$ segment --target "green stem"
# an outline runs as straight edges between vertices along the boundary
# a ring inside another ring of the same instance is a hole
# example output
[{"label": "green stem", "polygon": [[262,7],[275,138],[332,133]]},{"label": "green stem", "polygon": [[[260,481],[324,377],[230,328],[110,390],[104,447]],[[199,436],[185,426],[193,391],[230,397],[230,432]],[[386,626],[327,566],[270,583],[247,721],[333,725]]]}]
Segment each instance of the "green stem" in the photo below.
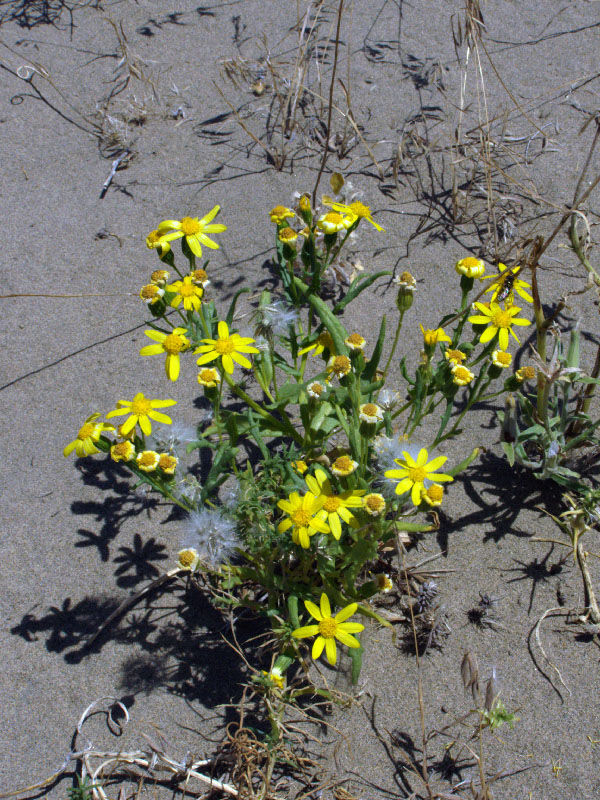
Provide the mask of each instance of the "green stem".
[{"label": "green stem", "polygon": [[393,344],[391,351],[384,370],[383,376],[383,380],[385,383],[389,369],[391,363],[396,350],[399,339],[400,332],[403,324],[404,311],[400,311],[398,323]]},{"label": "green stem", "polygon": [[274,428],[291,436],[297,444],[302,445],[302,438],[294,428],[286,414],[283,421],[278,420],[250,397],[241,387],[236,384],[228,373],[224,373],[225,379],[232,390],[235,394],[260,415]]}]

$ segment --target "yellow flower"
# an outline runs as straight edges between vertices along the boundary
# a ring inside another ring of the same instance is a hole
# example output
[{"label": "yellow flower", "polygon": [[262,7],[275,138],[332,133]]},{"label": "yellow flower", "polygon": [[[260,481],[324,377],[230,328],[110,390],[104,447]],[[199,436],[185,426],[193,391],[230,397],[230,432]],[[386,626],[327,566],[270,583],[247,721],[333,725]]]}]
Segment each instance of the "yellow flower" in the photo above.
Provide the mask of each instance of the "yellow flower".
[{"label": "yellow flower", "polygon": [[110,455],[112,460],[119,463],[120,461],[127,462],[131,461],[135,456],[135,448],[131,441],[125,440],[110,447]]},{"label": "yellow flower", "polygon": [[370,208],[361,202],[357,201],[347,205],[335,202],[330,198],[326,196],[323,199],[323,203],[330,206],[335,211],[347,215],[352,221],[351,225],[357,220],[365,218],[379,231],[384,231],[386,230],[375,222],[372,217]]},{"label": "yellow flower", "polygon": [[101,417],[101,413],[95,413],[86,419],[85,423],[78,431],[77,438],[68,444],[63,450],[63,454],[66,458],[74,449],[78,458],[94,454],[101,451],[94,445],[99,439],[103,431],[115,431],[112,425],[104,423],[97,423],[96,420]]},{"label": "yellow flower", "polygon": [[491,359],[494,365],[501,368],[508,368],[512,362],[512,355],[508,352],[500,350],[494,350],[491,355]]},{"label": "yellow flower", "polygon": [[297,240],[298,236],[296,231],[290,227],[284,227],[279,230],[278,237],[281,242],[285,244],[291,244]]},{"label": "yellow flower", "polygon": [[485,279],[485,263],[480,259],[472,257],[467,257],[460,260],[456,263],[455,269],[457,273],[471,279]]},{"label": "yellow flower", "polygon": [[292,467],[298,474],[303,475],[308,471],[308,466],[304,460],[296,460],[292,462]]},{"label": "yellow flower", "polygon": [[178,554],[178,567],[183,570],[194,572],[198,566],[199,560],[199,553],[193,548],[185,548],[187,549],[180,550]]},{"label": "yellow flower", "polygon": [[197,377],[197,380],[200,385],[210,388],[215,388],[221,380],[221,377],[217,369],[205,367],[206,368],[201,369]]},{"label": "yellow flower", "polygon": [[[507,268],[503,263],[499,263],[498,268],[499,272],[495,275],[487,276],[494,281],[485,292],[493,292],[491,299],[492,302],[498,302],[508,295],[512,291],[516,292],[519,296],[527,302],[533,303],[533,298],[525,289],[531,289],[531,284],[516,277],[522,269],[519,265],[511,269]],[[508,282],[508,291],[506,291]]]},{"label": "yellow flower", "polygon": [[521,309],[515,306],[503,309],[496,303],[492,302],[489,308],[484,304],[478,302],[474,305],[482,314],[469,317],[468,321],[475,325],[488,325],[487,329],[480,335],[480,342],[484,344],[490,341],[498,334],[500,349],[507,350],[509,342],[509,332],[519,342],[518,338],[512,329],[512,325],[523,326],[531,325],[531,321],[523,318],[515,318]]},{"label": "yellow flower", "polygon": [[208,237],[206,233],[219,233],[224,231],[228,228],[222,224],[209,224],[219,212],[220,206],[216,205],[202,219],[185,217],[180,220],[165,220],[160,223],[157,230],[163,241],[169,242],[179,238],[184,237],[189,248],[194,255],[198,257],[202,255],[201,244],[211,249],[219,249],[219,245]]},{"label": "yellow flower", "polygon": [[163,269],[159,269],[152,272],[151,277],[151,283],[155,284],[159,286],[164,286],[169,278],[169,272]]},{"label": "yellow flower", "polygon": [[367,403],[359,406],[359,419],[369,424],[375,424],[378,422],[383,420],[383,410],[373,403]]},{"label": "yellow flower", "polygon": [[175,293],[175,297],[171,300],[170,305],[177,308],[183,300],[184,310],[193,310],[198,311],[201,306],[201,299],[204,293],[204,289],[194,283],[193,276],[189,275],[178,281],[165,287],[170,293]]},{"label": "yellow flower", "polygon": [[310,397],[314,399],[320,399],[322,395],[326,390],[326,387],[318,381],[314,381],[307,385],[307,392]]},{"label": "yellow flower", "polygon": [[366,341],[361,335],[357,333],[353,333],[348,336],[344,341],[344,342],[350,350],[352,352],[359,352],[363,351],[366,343]]},{"label": "yellow flower", "polygon": [[452,366],[462,364],[466,359],[466,354],[459,350],[454,350],[449,348],[445,350],[444,355],[445,357]]},{"label": "yellow flower", "polygon": [[387,574],[383,573],[375,574],[375,580],[377,584],[378,590],[383,593],[389,593],[393,588],[393,583]]},{"label": "yellow flower", "polygon": [[297,352],[299,356],[312,351],[312,356],[317,356],[322,354],[325,350],[329,350],[332,354],[334,351],[334,343],[328,331],[323,331],[318,337],[314,343]]},{"label": "yellow flower", "polygon": [[354,472],[358,466],[358,462],[354,461],[347,454],[336,458],[331,467],[332,472],[336,475],[342,477],[348,476]]},{"label": "yellow flower", "polygon": [[340,539],[341,533],[341,524],[340,519],[353,527],[358,527],[358,523],[348,508],[358,508],[362,506],[361,496],[365,494],[365,490],[346,491],[339,494],[334,493],[327,475],[323,469],[316,469],[315,476],[307,475],[305,481],[311,493],[316,496],[318,500],[322,500],[322,508],[318,515],[326,520],[336,541]]},{"label": "yellow flower", "polygon": [[421,499],[429,505],[433,507],[442,505],[443,495],[444,490],[442,486],[436,483],[434,483],[426,489],[423,489],[421,495]]},{"label": "yellow flower", "polygon": [[159,457],[159,462],[158,466],[165,474],[170,475],[174,475],[179,460],[178,458],[167,453],[162,453]]},{"label": "yellow flower", "polygon": [[280,500],[276,505],[289,516],[278,524],[278,532],[282,533],[292,528],[292,539],[295,544],[300,544],[302,548],[307,549],[310,545],[310,537],[318,533],[329,533],[329,526],[322,520],[316,516],[322,507],[322,500],[311,493],[307,493],[302,497],[296,492],[292,492],[286,500]]},{"label": "yellow flower", "polygon": [[425,329],[421,323],[420,327],[423,334],[425,346],[434,346],[440,342],[452,342],[451,338],[444,332],[443,328],[433,329]]},{"label": "yellow flower", "polygon": [[165,408],[174,405],[178,401],[172,400],[148,400],[141,391],[135,395],[132,401],[119,400],[117,403],[117,408],[109,412],[106,416],[107,419],[128,414],[132,415],[120,426],[121,435],[125,436],[134,429],[137,423],[145,435],[151,435],[151,424],[150,419],[167,424],[172,424],[171,418],[164,414],[156,411],[159,408]]},{"label": "yellow flower", "polygon": [[200,268],[193,271],[190,275],[192,282],[205,288],[210,282],[207,272],[203,269]]},{"label": "yellow flower", "polygon": [[139,294],[140,298],[149,305],[152,305],[159,301],[164,294],[164,290],[157,285],[152,283],[142,287]]},{"label": "yellow flower", "polygon": [[203,353],[197,361],[199,366],[221,357],[222,366],[228,374],[232,374],[234,370],[234,361],[246,368],[251,368],[251,362],[240,353],[256,353],[260,352],[257,348],[249,346],[255,339],[248,337],[241,337],[237,333],[230,335],[226,321],[218,321],[218,339],[201,339],[205,343],[197,348],[194,353]]},{"label": "yellow flower", "polygon": [[350,227],[353,224],[354,220],[348,217],[345,217],[334,211],[332,211],[320,216],[317,222],[317,227],[325,232],[325,234],[335,234]]},{"label": "yellow flower", "polygon": [[147,472],[151,472],[155,471],[159,464],[160,458],[159,454],[157,452],[150,450],[145,450],[137,454],[136,458],[136,462],[140,470]]},{"label": "yellow flower", "polygon": [[155,230],[150,232],[146,238],[146,246],[150,249],[157,249],[158,253],[161,258],[171,250],[169,242],[158,230]]},{"label": "yellow flower", "polygon": [[453,382],[457,385],[461,386],[465,386],[472,382],[474,378],[474,373],[464,366],[460,365],[456,365],[452,367]]},{"label": "yellow flower", "polygon": [[412,293],[416,290],[417,286],[417,282],[415,278],[411,273],[407,271],[403,271],[400,275],[394,277],[394,283],[401,289],[408,292]]},{"label": "yellow flower", "polygon": [[370,516],[377,517],[384,513],[386,506],[386,502],[382,494],[376,493],[370,493],[363,498],[363,505],[364,509]]},{"label": "yellow flower", "polygon": [[269,213],[270,219],[273,223],[280,224],[284,222],[288,218],[294,218],[295,214],[293,210],[282,205],[278,205],[273,208]]},{"label": "yellow flower", "polygon": [[147,356],[166,353],[166,361],[165,368],[168,379],[172,381],[176,381],[179,375],[180,369],[180,353],[186,350],[190,347],[190,342],[184,334],[187,332],[185,328],[173,328],[173,331],[169,334],[155,330],[145,331],[145,335],[157,343],[153,345],[148,345],[140,350],[140,355]]},{"label": "yellow flower", "polygon": [[535,378],[536,372],[534,366],[526,366],[522,367],[515,372],[515,376],[519,381],[523,382],[527,380],[531,380]]},{"label": "yellow flower", "polygon": [[428,451],[422,447],[415,461],[407,451],[402,451],[405,460],[395,459],[400,468],[386,471],[385,477],[400,480],[394,492],[400,496],[411,489],[411,500],[416,507],[420,504],[422,491],[426,488],[424,482],[450,482],[454,479],[449,475],[435,472],[447,461],[447,456],[439,456],[428,462]]},{"label": "yellow flower", "polygon": [[275,666],[269,673],[263,670],[261,672],[262,675],[267,678],[279,689],[284,689],[284,678],[280,668]]},{"label": "yellow flower", "polygon": [[360,623],[345,621],[357,611],[358,603],[353,603],[347,606],[332,617],[330,602],[327,596],[324,592],[320,599],[320,608],[310,601],[305,601],[306,610],[319,623],[298,628],[291,634],[295,638],[301,638],[317,636],[312,648],[312,658],[317,660],[325,649],[328,662],[333,666],[337,660],[336,639],[347,647],[356,648],[360,647],[360,643],[352,634],[362,631],[365,627]]},{"label": "yellow flower", "polygon": [[327,365],[327,371],[329,376],[334,375],[339,378],[340,378],[348,374],[351,370],[351,362],[348,356],[342,356],[331,356]]}]

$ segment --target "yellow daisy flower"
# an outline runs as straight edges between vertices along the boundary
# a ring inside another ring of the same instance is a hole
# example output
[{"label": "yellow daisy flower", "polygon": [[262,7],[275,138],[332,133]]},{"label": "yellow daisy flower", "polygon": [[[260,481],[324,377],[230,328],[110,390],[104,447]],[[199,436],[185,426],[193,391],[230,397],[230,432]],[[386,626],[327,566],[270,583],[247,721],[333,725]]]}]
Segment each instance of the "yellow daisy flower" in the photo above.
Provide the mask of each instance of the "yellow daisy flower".
[{"label": "yellow daisy flower", "polygon": [[304,475],[308,470],[308,466],[304,460],[296,460],[291,462],[292,468],[300,475]]},{"label": "yellow daisy flower", "polygon": [[159,301],[164,294],[164,290],[157,285],[152,283],[142,287],[139,294],[140,298],[148,305],[152,305]]},{"label": "yellow daisy flower", "polygon": [[433,329],[425,329],[421,323],[420,326],[424,339],[424,344],[427,346],[434,346],[440,342],[452,342],[451,338],[444,332],[443,328]]},{"label": "yellow daisy flower", "polygon": [[141,391],[135,395],[132,401],[119,400],[117,403],[117,408],[109,412],[106,416],[107,419],[128,414],[132,415],[120,426],[121,435],[125,436],[134,429],[137,423],[145,435],[151,435],[151,419],[166,424],[172,424],[171,418],[164,414],[157,411],[155,409],[170,407],[178,402],[174,400],[148,400]]},{"label": "yellow daisy flower", "polygon": [[298,236],[296,231],[290,227],[284,227],[279,230],[278,237],[280,241],[284,244],[293,244],[297,240]]},{"label": "yellow daisy flower", "polygon": [[334,374],[337,378],[341,378],[348,374],[351,370],[351,362],[348,356],[340,355],[342,356],[332,356],[327,363],[327,372],[330,378]]},{"label": "yellow daisy flower", "polygon": [[329,350],[330,354],[334,352],[334,344],[331,336],[328,331],[323,331],[318,337],[315,342],[297,352],[299,356],[311,351],[312,356],[317,356],[322,354],[325,350]]},{"label": "yellow daisy flower", "polygon": [[307,493],[302,497],[296,492],[292,492],[286,500],[280,500],[276,505],[289,516],[278,524],[278,532],[283,533],[292,527],[292,538],[295,544],[299,544],[302,548],[307,549],[310,545],[310,537],[318,533],[329,533],[329,526],[322,520],[316,516],[322,507],[322,500],[311,493]]},{"label": "yellow daisy flower", "polygon": [[104,423],[98,423],[97,421],[102,415],[97,412],[86,419],[85,423],[78,431],[77,438],[68,444],[63,450],[63,454],[66,458],[74,449],[78,457],[84,457],[101,451],[94,445],[99,439],[103,431],[115,431],[112,425]]},{"label": "yellow daisy flower", "polygon": [[313,399],[320,399],[325,391],[326,393],[326,387],[318,381],[314,381],[307,385],[307,392],[309,396]]},{"label": "yellow daisy flower", "polygon": [[336,458],[331,467],[331,469],[334,474],[340,477],[344,477],[353,473],[358,468],[358,462],[354,461],[347,454]]},{"label": "yellow daisy flower", "polygon": [[184,276],[184,278],[166,286],[168,292],[175,293],[175,297],[171,300],[170,305],[177,308],[183,301],[183,306],[185,310],[192,310],[199,311],[204,291],[203,287],[197,285],[194,281],[192,275]]},{"label": "yellow daisy flower", "polygon": [[445,350],[444,355],[448,362],[453,366],[462,364],[466,359],[466,354],[459,350],[455,350],[449,348]]},{"label": "yellow daisy flower", "polygon": [[536,369],[532,366],[527,366],[519,368],[515,373],[515,377],[520,381],[523,382],[527,380],[533,380],[536,375]]},{"label": "yellow daisy flower", "polygon": [[422,491],[426,488],[424,483],[443,482],[450,482],[454,480],[450,475],[435,472],[447,461],[447,456],[439,456],[428,462],[428,451],[422,447],[415,461],[407,451],[402,451],[405,460],[395,459],[400,468],[386,471],[385,477],[399,480],[394,493],[401,495],[410,490],[412,503],[417,507],[421,502]]},{"label": "yellow daisy flower", "polygon": [[312,659],[317,660],[325,649],[328,662],[334,667],[337,658],[336,639],[347,647],[354,648],[360,647],[360,642],[352,634],[362,631],[365,627],[360,623],[345,621],[357,611],[358,603],[353,603],[347,606],[332,617],[330,602],[327,596],[324,592],[320,599],[320,608],[310,601],[305,601],[306,610],[319,623],[298,628],[291,634],[295,638],[301,638],[317,636],[312,648]]},{"label": "yellow daisy flower", "polygon": [[336,202],[326,196],[323,199],[323,203],[331,207],[336,212],[346,215],[352,219],[352,224],[358,219],[365,219],[369,222],[379,231],[385,231],[385,229],[376,223],[372,217],[370,208],[358,200],[348,205]]},{"label": "yellow daisy flower", "polygon": [[168,253],[171,249],[169,242],[165,238],[157,229],[149,233],[145,240],[146,246],[150,249],[156,249],[161,258]]},{"label": "yellow daisy flower", "polygon": [[421,500],[425,502],[430,506],[435,507],[441,505],[443,498],[444,489],[441,485],[434,483],[426,489],[423,489],[421,493]]},{"label": "yellow daisy flower", "polygon": [[527,326],[532,325],[530,320],[515,317],[522,309],[515,306],[503,309],[497,303],[491,302],[489,309],[485,304],[477,302],[475,306],[482,314],[469,317],[468,321],[475,325],[487,325],[486,330],[480,335],[480,342],[484,344],[492,340],[498,334],[500,349],[507,350],[509,342],[509,332],[519,342],[518,338],[512,329],[512,325]]},{"label": "yellow daisy flower", "polygon": [[167,453],[162,453],[159,457],[159,461],[158,465],[161,470],[167,475],[174,475],[179,460],[178,458]]},{"label": "yellow daisy flower", "polygon": [[199,258],[202,254],[201,244],[211,249],[219,249],[219,245],[210,239],[206,234],[211,233],[219,233],[228,229],[224,224],[210,224],[220,210],[220,206],[216,205],[201,219],[184,216],[181,220],[165,220],[160,223],[157,230],[163,241],[168,242],[184,237],[192,253]]},{"label": "yellow daisy flower", "polygon": [[280,668],[275,666],[269,673],[263,670],[261,672],[262,675],[267,678],[279,689],[284,689],[284,677],[282,673]]},{"label": "yellow daisy flower", "polygon": [[201,369],[197,377],[197,380],[200,385],[210,388],[215,388],[221,380],[221,377],[217,369],[205,367],[206,368]]},{"label": "yellow daisy flower", "polygon": [[384,513],[386,506],[385,498],[380,493],[368,493],[363,499],[363,505],[364,509],[370,516],[377,517]]},{"label": "yellow daisy flower", "polygon": [[169,380],[176,381],[179,375],[180,369],[180,353],[186,350],[190,347],[190,342],[184,334],[188,331],[184,328],[173,328],[173,331],[169,334],[155,330],[145,331],[145,335],[156,342],[157,344],[146,346],[140,350],[140,355],[147,356],[166,353],[165,371]]},{"label": "yellow daisy flower", "polygon": [[[531,289],[531,284],[516,277],[522,269],[520,266],[509,268],[503,263],[499,263],[498,268],[499,272],[496,275],[486,276],[495,281],[485,292],[493,292],[491,299],[492,302],[499,302],[512,291],[517,293],[523,299],[527,302],[533,303],[533,298],[526,289]],[[507,283],[509,288],[506,293]]]},{"label": "yellow daisy flower", "polygon": [[190,275],[191,278],[194,283],[203,287],[204,289],[210,282],[207,272],[204,269],[200,268],[193,271]]},{"label": "yellow daisy flower", "polygon": [[164,286],[169,278],[169,272],[163,269],[159,269],[152,272],[151,277],[151,283],[155,284],[159,286]]},{"label": "yellow daisy flower", "polygon": [[491,355],[491,359],[493,364],[498,367],[503,368],[508,368],[512,362],[512,355],[508,352],[500,350],[494,350]]},{"label": "yellow daisy flower", "polygon": [[454,365],[451,370],[453,378],[453,382],[457,385],[461,386],[465,386],[472,382],[474,378],[474,373],[464,366],[460,365]]},{"label": "yellow daisy flower", "polygon": [[131,441],[125,440],[110,447],[110,455],[112,460],[119,463],[120,461],[127,462],[131,461],[135,456],[135,448]]},{"label": "yellow daisy flower", "polygon": [[191,571],[191,572],[195,571],[199,563],[199,553],[193,548],[185,548],[187,549],[180,550],[178,554],[178,567],[183,570]]},{"label": "yellow daisy flower", "polygon": [[273,223],[280,224],[284,222],[288,218],[295,218],[295,213],[292,209],[279,205],[273,208],[269,213],[270,219]]},{"label": "yellow daisy flower", "polygon": [[373,403],[367,403],[359,406],[359,419],[369,424],[376,424],[383,420],[383,411],[380,407]]},{"label": "yellow daisy flower", "polygon": [[456,263],[455,269],[457,273],[468,278],[475,279],[484,279],[485,265],[483,260],[473,257],[467,257],[460,260]]},{"label": "yellow daisy flower", "polygon": [[237,333],[230,335],[226,321],[218,321],[218,339],[201,339],[204,344],[195,349],[194,354],[203,353],[197,361],[198,366],[220,358],[224,369],[228,374],[232,374],[234,370],[234,361],[246,368],[251,368],[252,363],[240,353],[256,353],[260,352],[257,348],[249,346],[255,339],[248,337],[241,337]]},{"label": "yellow daisy flower", "polygon": [[160,458],[159,454],[157,452],[150,450],[146,450],[139,453],[136,457],[136,462],[140,470],[144,472],[151,472],[155,471],[159,464]]},{"label": "yellow daisy flower", "polygon": [[351,352],[359,352],[363,351],[366,343],[366,340],[361,335],[357,333],[353,333],[348,336],[344,341],[344,342]]},{"label": "yellow daisy flower", "polygon": [[393,583],[388,574],[380,573],[375,575],[375,580],[379,591],[383,593],[389,593],[393,588]]},{"label": "yellow daisy flower", "polygon": [[341,537],[341,525],[340,518],[352,527],[358,527],[358,523],[349,509],[362,507],[363,503],[362,498],[366,490],[349,490],[338,494],[334,493],[327,475],[323,469],[316,469],[315,476],[307,475],[305,480],[310,492],[322,501],[322,508],[319,515],[322,519],[326,519],[332,534],[337,541]]},{"label": "yellow daisy flower", "polygon": [[332,211],[320,216],[317,222],[317,227],[326,234],[335,234],[350,227],[355,220],[348,217],[344,217],[336,211]]}]

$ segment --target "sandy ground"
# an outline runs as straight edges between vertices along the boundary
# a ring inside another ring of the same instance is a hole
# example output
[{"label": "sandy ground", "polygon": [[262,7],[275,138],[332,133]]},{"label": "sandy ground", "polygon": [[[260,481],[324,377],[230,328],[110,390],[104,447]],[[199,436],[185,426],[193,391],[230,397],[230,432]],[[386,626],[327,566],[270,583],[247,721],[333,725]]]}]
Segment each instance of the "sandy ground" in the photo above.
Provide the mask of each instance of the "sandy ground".
[{"label": "sandy ground", "polygon": [[[205,601],[179,588],[135,609],[93,654],[86,654],[83,641],[121,600],[174,563],[182,523],[167,508],[130,493],[125,471],[99,461],[63,459],[62,449],[89,413],[109,410],[120,396],[175,397],[180,421],[194,422],[194,379],[170,385],[155,359],[142,359],[144,309],[135,295],[156,263],[142,239],[162,218],[202,215],[218,202],[228,229],[210,264],[216,298],[228,298],[237,286],[267,285],[272,227],[266,212],[277,203],[291,204],[293,191],[313,190],[318,162],[320,122],[309,103],[280,172],[236,122],[219,87],[262,143],[273,112],[272,78],[260,97],[251,92],[266,53],[283,76],[292,75],[298,35],[292,29],[308,4],[232,0],[198,5],[197,1],[17,2],[0,1],[0,128],[2,139],[3,294],[2,307],[2,527],[0,792],[39,782],[63,765],[81,712],[96,699],[114,695],[127,703],[133,720],[130,741],[159,725],[174,756],[210,753],[232,711],[222,705],[237,700],[245,670],[222,638],[222,622]],[[442,551],[435,565],[449,571],[437,580],[451,631],[442,650],[431,650],[422,662],[426,730],[439,729],[471,707],[461,685],[460,664],[465,651],[477,654],[483,682],[495,671],[507,709],[518,709],[519,722],[489,741],[488,769],[514,774],[493,784],[498,800],[572,800],[600,796],[596,748],[599,739],[597,649],[591,638],[557,617],[543,627],[543,648],[560,669],[567,690],[542,657],[531,630],[546,608],[581,606],[581,579],[559,548],[531,541],[532,536],[557,536],[557,530],[536,505],[558,510],[557,494],[514,472],[502,460],[492,406],[475,412],[465,438],[442,448],[454,461],[478,444],[488,451],[449,491],[442,527],[411,554],[411,564]],[[468,201],[478,223],[451,224],[450,134],[458,123],[461,78],[451,33],[464,17],[461,3],[372,1],[346,4],[339,75],[351,89],[352,109],[384,178],[359,140],[345,153],[332,153],[327,169],[344,173],[387,231],[365,230],[355,246],[367,269],[412,269],[420,286],[401,347],[414,357],[420,345],[419,322],[431,327],[458,292],[452,264],[470,251],[492,255],[483,179]],[[530,5],[504,0],[483,6],[486,48],[502,80],[481,53],[489,117],[498,145],[496,159],[516,183],[496,179],[500,252],[513,259],[512,243],[527,231],[549,232],[548,206],[525,199],[525,193],[560,204],[569,201],[592,135],[579,129],[598,106],[598,2],[546,0]],[[370,628],[361,680],[362,705],[333,716],[345,739],[323,763],[323,777],[349,777],[346,789],[361,798],[407,797],[421,786],[406,765],[421,745],[415,658],[385,631]],[[562,238],[543,259],[543,293],[549,308],[564,292],[586,283]],[[394,293],[379,287],[354,308],[352,327],[373,338],[380,313],[394,314]],[[597,341],[597,310],[589,294],[572,300],[562,319],[568,328],[582,315],[587,356]],[[461,134],[476,143],[477,114],[485,112],[476,88],[476,57],[471,53]],[[497,598],[500,629],[480,631],[467,620],[482,591]],[[452,775],[443,759],[445,739],[431,743],[431,759],[447,777],[436,784],[445,788],[476,775],[468,757]],[[113,159],[111,129],[134,154],[102,193]],[[96,716],[86,734],[95,745],[124,746]],[[222,76],[223,60],[242,58],[251,71],[235,87]],[[128,84],[115,31],[121,23],[132,73]],[[307,80],[315,92],[328,88],[329,59],[321,88],[313,64]],[[323,43],[336,18],[324,4]],[[63,780],[47,796],[64,798],[71,781]],[[396,180],[392,164],[401,147]],[[347,689],[346,677],[329,678]],[[338,86],[335,103],[346,107]]]}]

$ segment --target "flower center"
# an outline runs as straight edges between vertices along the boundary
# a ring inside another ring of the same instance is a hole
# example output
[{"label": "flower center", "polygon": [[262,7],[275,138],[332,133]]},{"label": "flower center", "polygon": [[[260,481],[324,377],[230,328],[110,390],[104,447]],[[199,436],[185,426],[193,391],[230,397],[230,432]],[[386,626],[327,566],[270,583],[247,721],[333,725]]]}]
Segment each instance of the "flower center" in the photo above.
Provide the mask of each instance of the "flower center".
[{"label": "flower center", "polygon": [[181,230],[185,236],[188,236],[196,234],[200,232],[201,228],[200,224],[197,218],[183,217],[181,221]]},{"label": "flower center", "polygon": [[130,452],[131,444],[130,442],[125,441],[117,444],[113,446],[113,453],[120,457],[128,457]]},{"label": "flower center", "polygon": [[162,344],[165,351],[170,355],[174,355],[180,352],[186,348],[186,342],[184,338],[177,334],[168,334]]},{"label": "flower center", "polygon": [[134,399],[131,405],[131,410],[133,414],[140,416],[144,416],[148,414],[152,407],[150,401],[144,397],[140,398]]},{"label": "flower center", "polygon": [[179,553],[179,560],[181,565],[185,568],[189,568],[193,565],[195,558],[195,554],[190,550],[186,550]]},{"label": "flower center", "polygon": [[426,479],[427,475],[426,470],[422,467],[408,467],[408,478],[415,483],[422,483]]},{"label": "flower center", "polygon": [[164,470],[173,469],[177,464],[177,459],[174,457],[167,454],[160,455],[159,464],[160,468]]},{"label": "flower center", "polygon": [[378,511],[386,504],[382,497],[375,495],[370,495],[366,498],[365,503],[371,511]]},{"label": "flower center", "polygon": [[290,515],[291,520],[296,527],[306,527],[309,523],[311,518],[307,511],[302,509],[298,509]]},{"label": "flower center", "polygon": [[207,280],[208,276],[207,272],[203,269],[196,269],[192,274],[192,280],[199,282],[203,282]]},{"label": "flower center", "polygon": [[210,382],[214,382],[216,378],[216,374],[214,370],[209,368],[201,369],[199,376],[202,381]]},{"label": "flower center", "polygon": [[153,299],[158,294],[159,290],[157,286],[150,284],[142,287],[141,293],[142,299],[147,300]]},{"label": "flower center", "polygon": [[465,355],[462,351],[450,349],[446,351],[446,355],[448,360],[459,364],[465,359]]},{"label": "flower center", "polygon": [[435,484],[427,488],[427,493],[430,499],[435,502],[440,502],[443,497],[443,487],[439,485]]},{"label": "flower center", "polygon": [[313,393],[319,395],[323,392],[323,386],[320,384],[314,383],[316,384],[312,384],[310,388]]},{"label": "flower center", "polygon": [[495,327],[500,328],[510,328],[512,323],[512,318],[510,314],[503,310],[501,310],[492,315],[492,322]]},{"label": "flower center", "polygon": [[350,360],[345,356],[336,356],[333,362],[333,371],[337,374],[345,375],[350,371],[351,365]]},{"label": "flower center", "polygon": [[470,376],[470,372],[466,368],[461,366],[457,366],[454,371],[455,377],[460,380],[467,380]]},{"label": "flower center", "polygon": [[502,351],[498,353],[496,357],[499,362],[504,365],[508,366],[511,362],[512,358],[510,353]]},{"label": "flower center", "polygon": [[343,219],[342,215],[334,211],[328,212],[325,216],[326,221],[337,225],[342,223]]},{"label": "flower center", "polygon": [[217,340],[215,345],[215,349],[220,355],[229,354],[235,350],[235,345],[230,336],[226,338]]},{"label": "flower center", "polygon": [[348,337],[347,341],[352,345],[358,346],[362,345],[364,341],[363,337],[359,334],[358,333],[354,333],[349,336]]},{"label": "flower center", "polygon": [[319,622],[319,632],[323,638],[328,639],[334,638],[337,628],[337,622],[333,618],[329,617]]},{"label": "flower center", "polygon": [[334,463],[335,468],[340,471],[349,472],[353,471],[353,465],[352,461],[348,455],[338,457]]},{"label": "flower center", "polygon": [[296,232],[290,227],[286,227],[279,231],[279,236],[281,240],[290,241],[294,241],[297,237]]},{"label": "flower center", "polygon": [[145,467],[149,466],[153,466],[155,463],[155,458],[154,453],[143,453],[139,459],[138,464]]},{"label": "flower center", "polygon": [[93,435],[95,426],[91,423],[85,423],[80,429],[78,433],[78,439],[83,440],[89,438]]},{"label": "flower center", "polygon": [[342,504],[340,499],[335,496],[327,497],[323,504],[323,509],[329,513],[336,512]]},{"label": "flower center", "polygon": [[179,290],[180,294],[184,297],[190,297],[196,295],[197,289],[193,284],[189,283],[182,283],[182,284]]},{"label": "flower center", "polygon": [[463,259],[462,260],[462,264],[466,267],[476,267],[480,264],[480,260],[474,257],[467,257]]},{"label": "flower center", "polygon": [[361,202],[357,201],[352,203],[351,203],[349,207],[354,214],[359,217],[366,217],[370,216],[370,208]]},{"label": "flower center", "polygon": [[374,404],[368,403],[363,406],[363,413],[370,417],[376,417],[377,415],[378,407]]}]

